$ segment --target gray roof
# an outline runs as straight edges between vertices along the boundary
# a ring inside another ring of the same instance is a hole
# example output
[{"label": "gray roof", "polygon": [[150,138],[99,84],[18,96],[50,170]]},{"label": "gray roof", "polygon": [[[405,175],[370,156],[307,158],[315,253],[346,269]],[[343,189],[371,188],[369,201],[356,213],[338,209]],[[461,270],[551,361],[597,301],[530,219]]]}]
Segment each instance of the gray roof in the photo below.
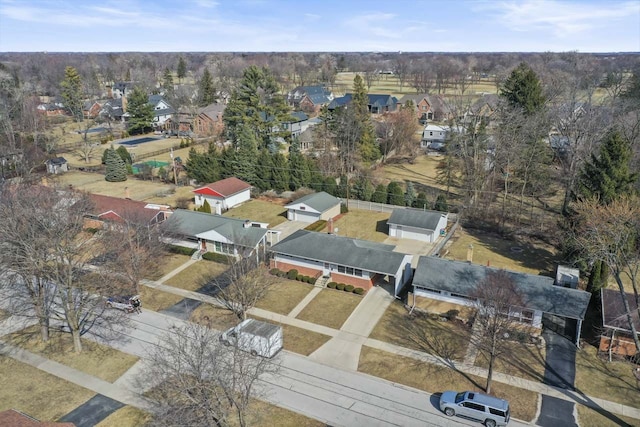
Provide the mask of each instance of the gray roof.
[{"label": "gray roof", "polygon": [[294,204],[303,203],[310,207],[319,212],[323,212],[331,208],[340,203],[339,199],[325,192],[320,192],[318,193],[313,193],[298,199],[287,205],[284,207],[289,207]]},{"label": "gray roof", "polygon": [[63,157],[57,157],[55,158],[49,159],[45,162],[52,165],[61,165],[67,163],[67,160]]},{"label": "gray roof", "polygon": [[[541,312],[577,319],[584,319],[589,302],[591,294],[580,290],[555,286],[552,278],[517,272],[506,271],[513,280],[523,300],[525,308],[543,311]],[[485,278],[488,272],[500,271],[499,269],[465,262],[455,261],[432,257],[420,257],[413,281],[413,286],[437,290],[446,291],[462,295],[470,296],[474,293],[477,284]]]},{"label": "gray roof", "polygon": [[206,213],[181,209],[177,209],[164,224],[172,231],[184,235],[194,237],[199,234],[209,231],[215,231],[236,244],[247,247],[255,247],[266,234],[268,230],[264,228],[254,227],[244,227],[245,220],[232,218]]},{"label": "gray roof", "polygon": [[444,212],[425,210],[427,211],[408,209],[394,209],[387,223],[413,227],[429,230],[433,230],[435,231],[442,216],[446,215],[448,214]]},{"label": "gray roof", "polygon": [[394,246],[324,233],[315,232],[304,230],[299,230],[272,247],[271,251],[280,254],[287,255],[346,266],[378,273],[396,275],[406,255],[398,252],[393,252]]}]

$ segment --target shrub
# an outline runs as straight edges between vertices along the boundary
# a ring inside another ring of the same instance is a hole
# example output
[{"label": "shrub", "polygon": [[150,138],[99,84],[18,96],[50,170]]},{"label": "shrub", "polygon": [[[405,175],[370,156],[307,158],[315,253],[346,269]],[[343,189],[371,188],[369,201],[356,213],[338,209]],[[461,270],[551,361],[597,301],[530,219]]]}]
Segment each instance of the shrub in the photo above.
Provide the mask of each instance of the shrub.
[{"label": "shrub", "polygon": [[347,285],[344,287],[344,291],[349,292],[353,292],[353,291],[355,287],[352,285]]},{"label": "shrub", "polygon": [[220,263],[227,264],[231,264],[232,257],[223,254],[219,254],[214,252],[207,252],[202,255],[203,259]]},{"label": "shrub", "polygon": [[292,280],[296,279],[297,275],[298,275],[298,271],[296,269],[292,269],[288,271],[287,276],[288,279]]},{"label": "shrub", "polygon": [[314,285],[315,285],[315,284],[317,280],[317,279],[313,277],[309,277],[308,279],[308,283]]},{"label": "shrub", "polygon": [[274,268],[270,269],[270,274],[276,276],[278,276],[280,272],[281,271],[277,268]]},{"label": "shrub", "polygon": [[453,309],[449,309],[444,315],[444,316],[447,320],[451,321],[456,319],[459,313],[459,310]]},{"label": "shrub", "polygon": [[337,283],[335,282],[330,282],[327,284],[327,288],[334,289],[336,289],[337,285]]},{"label": "shrub", "polygon": [[296,280],[299,281],[303,281],[304,276],[300,274],[299,273],[296,277]]},{"label": "shrub", "polygon": [[178,254],[191,256],[192,254],[196,252],[196,249],[190,248],[174,245],[168,245],[168,250],[169,252]]},{"label": "shrub", "polygon": [[327,221],[323,220],[320,220],[313,223],[306,227],[305,226],[305,230],[314,231],[320,231],[325,228]]},{"label": "shrub", "polygon": [[346,285],[343,283],[338,283],[336,287],[336,289],[341,290],[341,291],[344,290],[344,289]]},{"label": "shrub", "polygon": [[353,294],[354,293],[358,295],[363,295],[365,291],[363,288],[358,287],[353,290]]},{"label": "shrub", "polygon": [[340,207],[340,213],[343,214],[348,213],[348,208],[346,204],[341,204]]}]

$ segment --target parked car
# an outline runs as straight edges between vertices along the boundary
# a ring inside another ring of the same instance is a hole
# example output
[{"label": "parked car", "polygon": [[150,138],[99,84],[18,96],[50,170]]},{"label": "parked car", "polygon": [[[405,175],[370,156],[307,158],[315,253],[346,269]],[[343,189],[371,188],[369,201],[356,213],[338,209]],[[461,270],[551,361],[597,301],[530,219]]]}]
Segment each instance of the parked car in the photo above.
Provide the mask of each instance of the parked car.
[{"label": "parked car", "polygon": [[138,294],[133,296],[115,296],[107,298],[105,303],[106,307],[119,309],[125,311],[129,313],[141,311],[141,302]]},{"label": "parked car", "polygon": [[248,352],[255,356],[259,355],[263,357],[270,358],[283,348],[283,332],[281,326],[259,321],[254,319],[247,319],[236,326],[222,333],[220,339],[223,344],[236,346],[241,350]]},{"label": "parked car", "polygon": [[441,410],[448,416],[453,416],[455,415],[480,421],[484,423],[486,427],[506,426],[510,418],[509,403],[505,400],[481,393],[468,391],[462,392],[446,391],[441,395],[439,405]]}]

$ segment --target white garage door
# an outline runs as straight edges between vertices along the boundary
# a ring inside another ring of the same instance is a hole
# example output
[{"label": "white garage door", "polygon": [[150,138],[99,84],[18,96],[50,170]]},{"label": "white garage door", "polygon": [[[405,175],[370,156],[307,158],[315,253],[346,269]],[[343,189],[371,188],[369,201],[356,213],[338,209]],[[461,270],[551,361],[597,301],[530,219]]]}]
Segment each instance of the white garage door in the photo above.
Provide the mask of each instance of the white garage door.
[{"label": "white garage door", "polygon": [[411,239],[430,242],[432,241],[431,237],[431,233],[427,234],[425,231],[424,233],[405,230],[402,231],[402,236],[400,237],[407,239]]},{"label": "white garage door", "polygon": [[295,220],[304,222],[311,223],[315,222],[319,220],[319,215],[317,214],[297,211],[295,214]]}]

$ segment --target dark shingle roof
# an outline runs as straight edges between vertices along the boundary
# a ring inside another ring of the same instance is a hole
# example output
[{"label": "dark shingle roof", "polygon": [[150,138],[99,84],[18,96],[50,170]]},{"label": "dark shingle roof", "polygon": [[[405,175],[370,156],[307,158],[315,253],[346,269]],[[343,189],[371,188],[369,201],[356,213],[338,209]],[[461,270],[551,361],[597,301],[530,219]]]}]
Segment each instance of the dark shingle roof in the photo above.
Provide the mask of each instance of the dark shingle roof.
[{"label": "dark shingle roof", "polygon": [[[553,278],[509,271],[506,271],[513,281],[524,302],[525,308],[543,311],[541,312],[577,319],[584,319],[589,302],[591,294],[580,290],[555,286]],[[465,262],[455,261],[432,257],[420,257],[414,276],[413,286],[449,292],[462,295],[471,296],[474,292],[478,283],[485,279],[488,272],[499,271],[499,269]]]},{"label": "dark shingle roof", "polygon": [[[605,327],[617,328],[626,331],[630,334],[631,330],[626,314],[621,294],[618,290],[608,289],[601,289],[601,296],[603,323]],[[625,293],[631,313],[632,322],[634,323],[637,331],[640,331],[640,317],[638,312],[638,308],[635,297],[632,293]]]},{"label": "dark shingle roof", "polygon": [[325,192],[316,193],[310,194],[298,199],[284,207],[289,207],[295,204],[303,203],[317,211],[321,213],[331,208],[340,203],[339,199]]},{"label": "dark shingle roof", "polygon": [[446,213],[435,211],[422,211],[407,209],[394,209],[387,223],[413,227],[429,230],[435,230],[442,216],[448,215]]},{"label": "dark shingle roof", "polygon": [[213,231],[221,235],[233,243],[248,247],[255,247],[266,234],[268,229],[250,226],[245,228],[245,220],[226,217],[206,213],[187,210],[176,210],[164,224],[170,231],[185,235],[194,237],[200,234]]},{"label": "dark shingle roof", "polygon": [[406,255],[398,252],[393,252],[394,246],[329,234],[300,230],[271,247],[271,251],[280,254],[337,264],[382,274],[390,274],[395,275],[401,267]]}]

